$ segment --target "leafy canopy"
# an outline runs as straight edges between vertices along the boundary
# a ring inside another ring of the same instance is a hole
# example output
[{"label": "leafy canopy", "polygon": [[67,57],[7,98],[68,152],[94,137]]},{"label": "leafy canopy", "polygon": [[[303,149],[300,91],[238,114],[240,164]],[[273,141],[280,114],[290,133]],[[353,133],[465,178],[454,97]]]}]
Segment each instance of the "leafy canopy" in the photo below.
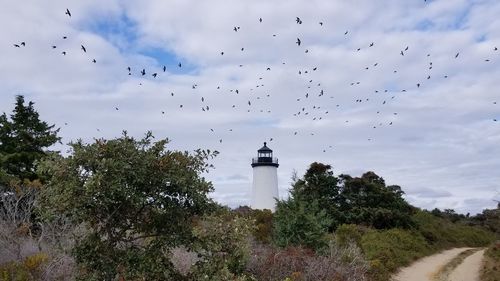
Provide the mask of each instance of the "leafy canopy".
[{"label": "leafy canopy", "polygon": [[75,248],[76,261],[80,265],[84,280],[112,280],[118,273],[126,279],[145,278],[145,280],[182,280],[169,259],[169,254],[172,248],[180,245],[189,246],[194,241],[193,228],[194,220],[212,211],[216,205],[206,196],[214,187],[199,175],[207,171],[211,166],[206,161],[218,154],[207,150],[197,150],[193,153],[166,150],[168,139],[152,142],[153,136],[149,132],[143,139],[137,140],[128,136],[125,131],[122,137],[111,140],[97,140],[90,145],[79,141],[70,144],[72,150],[69,158],[55,157],[40,164],[40,171],[48,177],[47,186],[43,191],[42,203],[46,215],[49,219],[52,214],[64,214],[75,224],[84,226],[87,230],[77,242]]},{"label": "leafy canopy", "polygon": [[293,197],[308,204],[317,203],[320,210],[324,210],[333,221],[328,230],[332,231],[342,224],[360,224],[382,229],[396,227],[412,227],[411,215],[415,209],[402,198],[403,192],[399,186],[395,185],[387,186],[384,180],[373,172],[367,172],[360,177],[353,177],[346,175],[334,176],[330,165],[314,162],[310,166],[303,177],[294,181],[291,192]]}]

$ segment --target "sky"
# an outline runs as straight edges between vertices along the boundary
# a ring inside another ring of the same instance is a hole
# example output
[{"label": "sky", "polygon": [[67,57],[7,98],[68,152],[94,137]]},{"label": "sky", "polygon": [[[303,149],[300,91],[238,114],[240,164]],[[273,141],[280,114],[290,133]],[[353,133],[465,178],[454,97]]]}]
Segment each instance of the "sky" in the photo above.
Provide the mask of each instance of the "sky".
[{"label": "sky", "polygon": [[251,161],[265,140],[279,160],[278,176],[280,197],[287,198],[293,173],[303,175],[309,165],[316,161],[332,165],[334,173],[358,176],[373,170],[389,184],[401,185],[410,204],[426,209],[451,208],[461,213],[477,213],[486,208],[494,208],[500,197],[500,52],[500,0],[355,0],[351,1],[331,0],[257,0],[205,1],[183,0],[108,1],[90,0],[18,1],[0,0],[0,112],[11,113],[16,94],[34,102],[42,119],[61,128],[62,144],[56,148],[67,152],[66,144],[79,138],[91,143],[96,138],[118,138],[123,130],[140,139],[150,129],[157,139],[169,138],[168,148],[177,150],[214,149],[221,153],[212,163],[216,167],[204,176],[214,184],[212,198],[231,207],[249,204],[252,179]]}]

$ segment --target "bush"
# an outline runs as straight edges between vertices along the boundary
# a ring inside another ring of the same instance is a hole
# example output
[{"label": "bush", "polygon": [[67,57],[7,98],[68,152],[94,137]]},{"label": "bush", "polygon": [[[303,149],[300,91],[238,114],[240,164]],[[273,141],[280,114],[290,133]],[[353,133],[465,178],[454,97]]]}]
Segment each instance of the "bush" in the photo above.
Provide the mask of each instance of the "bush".
[{"label": "bush", "polygon": [[362,236],[366,230],[363,230],[360,226],[352,224],[344,224],[340,226],[339,226],[335,232],[335,240],[338,245],[343,246],[347,245],[350,243],[354,243],[358,245],[360,244]]},{"label": "bush", "polygon": [[399,229],[392,229],[388,230],[372,230],[363,235],[361,242],[361,247],[370,263],[370,275],[376,280],[389,280],[390,274],[400,267],[405,266],[417,259],[432,253],[432,249],[423,236],[414,231]]},{"label": "bush", "polygon": [[478,227],[468,226],[459,222],[453,223],[446,219],[435,216],[428,212],[424,211],[417,211],[412,218],[415,221],[417,230],[434,249],[443,249],[451,247],[457,247],[462,246],[475,247],[486,246],[495,240],[495,235],[492,233]]},{"label": "bush", "polygon": [[351,243],[345,247],[339,247],[334,243],[330,243],[328,248],[325,251],[324,255],[319,255],[310,249],[299,247],[290,247],[283,249],[276,248],[271,245],[259,244],[254,245],[251,257],[248,266],[248,271],[253,274],[256,279],[260,281],[272,281],[279,280],[302,281],[359,281],[366,280],[366,274],[368,265],[361,251],[356,245]]},{"label": "bush", "polygon": [[270,243],[272,239],[273,223],[273,213],[269,210],[255,210],[252,212],[252,216],[255,221],[255,227],[252,232],[253,235],[256,240],[263,243]]},{"label": "bush", "polygon": [[298,246],[304,246],[316,250],[322,249],[328,245],[327,235],[328,233],[328,228],[331,223],[331,219],[327,215],[325,210],[320,210],[317,203],[310,204],[294,198],[290,198],[285,201],[278,201],[275,214],[274,213],[273,234],[274,241],[279,247]]},{"label": "bush", "polygon": [[223,211],[221,214],[208,216],[197,222],[193,230],[194,236],[197,241],[193,246],[193,250],[198,254],[198,260],[191,269],[188,275],[190,280],[234,280],[238,278],[245,280],[249,278],[244,274],[246,263],[249,257],[249,246],[248,238],[250,234],[250,228],[248,219],[240,217],[234,217]]},{"label": "bush", "polygon": [[178,246],[189,246],[194,242],[192,221],[215,210],[215,204],[207,197],[213,185],[200,176],[212,166],[206,162],[216,155],[216,152],[197,150],[192,153],[166,150],[167,139],[154,142],[150,132],[143,139],[137,140],[124,133],[122,137],[111,140],[97,140],[91,144],[86,144],[81,141],[70,144],[72,148],[71,154],[66,158],[58,157],[46,160],[39,165],[40,172],[47,176],[47,184],[42,193],[42,204],[45,218],[51,219],[55,214],[60,214],[70,219],[73,224],[85,227],[87,231],[76,242],[73,253],[80,268],[80,278],[87,280],[109,280],[119,276],[128,279],[144,278],[151,280],[183,278],[170,261],[170,251]]},{"label": "bush", "polygon": [[0,280],[3,281],[16,280],[23,281],[38,280],[42,280],[42,277],[45,271],[45,267],[47,266],[49,258],[45,253],[38,253],[31,256],[26,257],[23,261],[19,262],[12,261],[0,266]]},{"label": "bush", "polygon": [[500,281],[500,241],[495,241],[497,242],[492,245],[486,250],[482,269],[481,270],[481,281]]}]

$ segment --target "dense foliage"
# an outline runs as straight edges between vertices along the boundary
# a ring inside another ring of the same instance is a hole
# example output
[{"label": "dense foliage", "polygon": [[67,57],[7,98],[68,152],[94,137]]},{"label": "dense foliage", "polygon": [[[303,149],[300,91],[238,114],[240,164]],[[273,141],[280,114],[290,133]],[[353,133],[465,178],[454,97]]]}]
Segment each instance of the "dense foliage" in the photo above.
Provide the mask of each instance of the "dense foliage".
[{"label": "dense foliage", "polygon": [[325,210],[320,209],[317,202],[309,204],[291,196],[288,200],[282,201],[278,201],[275,215],[273,228],[274,232],[274,241],[279,247],[296,246],[302,245],[309,248],[318,250],[323,248],[328,245],[327,236],[328,225],[331,225],[331,220],[328,216]]},{"label": "dense foliage", "polygon": [[485,252],[483,265],[481,269],[481,279],[479,280],[486,281],[500,281],[500,241],[496,241],[496,242],[488,248]]},{"label": "dense foliage", "polygon": [[124,134],[121,138],[110,140],[97,140],[91,144],[86,144],[81,141],[70,144],[72,151],[68,158],[58,157],[44,161],[41,165],[41,170],[48,178],[46,187],[43,194],[43,205],[49,219],[52,214],[64,214],[76,225],[84,225],[88,230],[77,242],[75,249],[76,260],[81,266],[82,274],[86,280],[110,280],[118,273],[127,279],[144,278],[149,280],[180,279],[171,263],[168,254],[172,248],[181,245],[190,245],[194,239],[192,227],[194,219],[211,211],[215,206],[206,196],[212,189],[212,185],[199,175],[210,167],[206,160],[216,155],[216,152],[198,150],[193,154],[183,152],[166,150],[167,139],[152,143],[153,136],[148,133],[142,140],[137,140]]},{"label": "dense foliage", "polygon": [[24,97],[19,95],[16,99],[15,107],[9,119],[4,112],[0,117],[0,183],[4,183],[8,182],[9,176],[16,177],[21,181],[25,179],[34,180],[37,178],[35,162],[43,158],[46,154],[47,148],[59,141],[60,139],[57,135],[59,129],[54,129],[55,125],[48,125],[48,123],[40,120],[38,112],[34,108],[34,103],[30,101],[26,106]]},{"label": "dense foliage", "polygon": [[340,175],[338,178],[334,176],[330,165],[315,162],[310,165],[303,178],[295,180],[292,187],[291,194],[294,199],[305,202],[308,206],[317,202],[319,209],[324,210],[331,220],[329,229],[333,230],[342,224],[360,224],[381,229],[386,229],[395,227],[410,228],[413,224],[411,217],[415,209],[402,198],[403,192],[400,187],[395,185],[387,186],[384,180],[373,172],[368,172],[359,177],[352,177],[348,175]]}]

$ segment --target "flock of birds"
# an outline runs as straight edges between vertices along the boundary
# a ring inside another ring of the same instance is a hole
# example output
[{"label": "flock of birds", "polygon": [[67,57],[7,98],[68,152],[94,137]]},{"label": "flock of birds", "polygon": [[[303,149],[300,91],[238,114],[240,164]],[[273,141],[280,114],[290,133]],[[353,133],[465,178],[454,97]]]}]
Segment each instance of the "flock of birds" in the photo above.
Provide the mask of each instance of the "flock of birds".
[{"label": "flock of birds", "polygon": [[[297,110],[289,113],[295,118],[318,122],[327,118],[331,112],[342,107],[342,103],[332,103],[335,97],[322,87],[322,83],[313,79],[312,74],[318,71],[318,66],[297,70],[297,74],[301,76],[305,82],[305,91],[302,96],[294,98],[297,105]],[[226,90],[231,94],[242,96],[244,92],[249,93],[245,100],[244,110],[249,113],[253,112],[271,114],[273,108],[259,107],[255,106],[265,104],[264,100],[272,97],[267,91],[261,95],[252,94],[265,87],[264,81],[267,73],[271,71],[271,67],[266,67],[262,74],[256,80],[254,87],[243,90],[235,88],[227,89],[219,85],[214,90],[221,91]],[[373,98],[357,97],[353,100],[354,104],[359,104],[371,102],[377,102],[382,107],[397,98],[397,92],[406,92],[411,89],[374,89],[373,94],[384,94]],[[154,79],[171,72],[169,67],[165,65],[151,69],[128,66],[125,73],[126,75],[143,78]],[[434,78],[430,73],[434,66],[430,58],[432,54],[427,54],[428,61],[426,77],[421,81],[416,81],[414,86],[417,90],[424,85],[424,81]],[[397,119],[398,112],[391,112],[392,119],[384,118],[384,121],[375,123],[370,127],[374,129],[384,126],[392,126]],[[201,103],[200,110],[207,113],[215,107],[208,103],[209,98],[201,95],[200,99]],[[295,43],[297,47],[302,49],[305,54],[310,52],[301,38],[297,37]],[[290,131],[292,136],[303,134],[314,136],[316,132],[308,132]],[[400,50],[399,55],[403,57],[410,52],[410,46],[406,46]],[[27,46],[27,42],[23,41],[12,45],[16,48],[23,48]],[[376,62],[363,68],[366,70],[378,67],[380,63]],[[238,110],[243,106],[235,103],[230,105],[230,109]],[[301,25],[304,21],[299,17],[295,17],[295,24]],[[362,83],[359,81],[348,82],[350,86],[355,87]],[[320,149],[324,152],[334,148],[331,144]],[[233,26],[232,31],[241,33],[241,26]],[[87,54],[87,47],[81,43],[80,51]],[[197,91],[198,83],[193,83],[190,90]],[[371,42],[366,45],[369,49],[375,46],[375,42]],[[65,13],[70,19],[72,15],[70,10],[66,9]],[[452,55],[455,59],[459,59],[460,53],[458,52]],[[381,107],[376,111],[376,115],[384,113]],[[318,21],[319,29],[326,24],[322,21]],[[183,68],[182,62],[178,62],[175,68]],[[178,104],[178,108],[181,110],[186,108],[184,104]],[[264,20],[258,17],[257,24],[263,24]],[[223,138],[218,135],[217,139],[219,143],[223,143]],[[62,50],[61,55],[68,55],[68,50]],[[89,58],[90,62],[96,64],[96,58]],[[215,128],[208,128],[211,133],[216,134]],[[349,36],[349,30],[345,30],[342,35]],[[491,52],[497,52],[499,48],[493,47]],[[161,110],[162,115],[168,114],[166,110]],[[120,111],[119,106],[115,106],[113,110]],[[174,97],[177,93],[171,92],[169,96]],[[57,49],[58,45],[51,45],[52,49]],[[357,48],[354,52],[360,52],[363,48]],[[441,79],[446,79],[449,75],[442,75]],[[233,128],[227,128],[227,132],[233,132]],[[225,52],[220,50],[220,56],[224,56]],[[245,51],[245,47],[241,47],[240,52]],[[138,84],[140,85],[148,79],[144,79]],[[494,123],[498,121],[497,117],[493,119]],[[367,141],[372,141],[372,137],[368,137]],[[61,37],[65,40],[69,38],[66,36]],[[485,59],[485,62],[490,62],[490,59]],[[244,67],[240,63],[237,67]],[[286,66],[286,61],[281,63]],[[272,34],[274,38],[278,34]],[[314,104],[310,104],[314,98]],[[494,106],[498,103],[493,101]],[[350,122],[346,119],[345,124]],[[269,141],[273,142],[272,136]],[[398,69],[392,72],[397,73]],[[291,101],[282,101],[288,103]]]}]

